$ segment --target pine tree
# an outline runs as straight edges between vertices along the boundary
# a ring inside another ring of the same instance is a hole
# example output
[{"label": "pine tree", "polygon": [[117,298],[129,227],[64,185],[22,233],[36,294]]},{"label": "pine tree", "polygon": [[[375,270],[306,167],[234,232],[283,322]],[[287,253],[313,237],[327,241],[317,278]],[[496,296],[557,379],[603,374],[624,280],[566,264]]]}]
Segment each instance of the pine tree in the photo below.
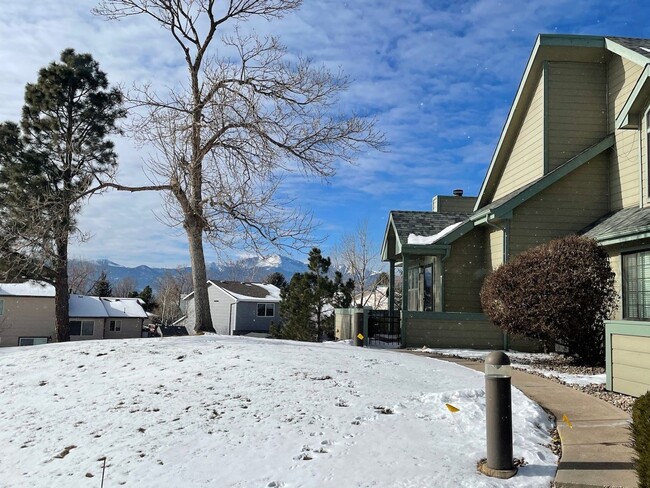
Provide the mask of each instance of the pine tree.
[{"label": "pine tree", "polygon": [[90,54],[76,54],[72,48],[62,51],[59,63],[54,62],[39,71],[37,83],[26,85],[20,130],[16,124],[6,123],[0,127],[0,259],[13,273],[50,280],[56,288],[55,308],[57,341],[69,341],[69,291],[67,270],[69,238],[78,231],[76,217],[89,193],[91,183],[110,179],[115,171],[117,160],[113,143],[106,138],[117,131],[117,120],[126,115],[122,107],[122,93],[115,88],[109,89],[106,75]]},{"label": "pine tree", "polygon": [[106,297],[112,297],[112,286],[109,280],[105,271],[102,271],[99,277],[95,283],[90,293],[91,296]]},{"label": "pine tree", "polygon": [[350,306],[354,284],[351,279],[344,283],[341,273],[337,271],[334,275],[334,279],[330,278],[328,274],[331,266],[331,260],[322,256],[321,251],[317,248],[313,248],[310,253],[308,265],[309,271],[295,274],[286,289],[281,291],[282,303],[280,313],[283,323],[274,330],[276,336],[287,339],[314,341],[321,341],[332,326],[332,314],[327,312],[333,308]]},{"label": "pine tree", "polygon": [[144,301],[143,309],[147,312],[151,312],[157,305],[153,292],[151,287],[147,285],[143,289],[143,290],[136,296]]},{"label": "pine tree", "polygon": [[288,286],[285,276],[279,272],[275,272],[268,275],[263,281],[266,284],[271,284],[277,287],[282,290]]}]

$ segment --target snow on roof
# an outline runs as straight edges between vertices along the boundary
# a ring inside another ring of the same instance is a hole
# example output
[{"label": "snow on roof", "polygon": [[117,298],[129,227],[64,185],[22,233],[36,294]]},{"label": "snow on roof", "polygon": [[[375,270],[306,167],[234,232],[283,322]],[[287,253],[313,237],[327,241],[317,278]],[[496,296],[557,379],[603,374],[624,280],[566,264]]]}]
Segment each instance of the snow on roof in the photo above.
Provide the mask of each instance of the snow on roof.
[{"label": "snow on roof", "polygon": [[141,299],[135,298],[110,298],[76,295],[70,295],[70,317],[107,317],[130,318],[147,318],[147,314],[140,305],[144,303]]},{"label": "snow on roof", "polygon": [[136,318],[147,318],[148,316],[142,307],[144,305],[144,301],[139,298],[100,298],[103,304],[109,317]]},{"label": "snow on roof", "polygon": [[55,297],[55,290],[54,286],[44,282],[30,280],[23,283],[0,283],[0,296],[15,296],[38,297]]},{"label": "snow on roof", "polygon": [[76,295],[71,295],[69,303],[69,317],[107,317],[106,311],[99,297]]},{"label": "snow on roof", "polygon": [[421,236],[414,234],[409,234],[408,239],[408,244],[425,245],[434,243],[439,240],[443,237],[449,234],[454,230],[461,225],[465,223],[465,221],[461,221],[448,226],[439,232],[431,236]]}]

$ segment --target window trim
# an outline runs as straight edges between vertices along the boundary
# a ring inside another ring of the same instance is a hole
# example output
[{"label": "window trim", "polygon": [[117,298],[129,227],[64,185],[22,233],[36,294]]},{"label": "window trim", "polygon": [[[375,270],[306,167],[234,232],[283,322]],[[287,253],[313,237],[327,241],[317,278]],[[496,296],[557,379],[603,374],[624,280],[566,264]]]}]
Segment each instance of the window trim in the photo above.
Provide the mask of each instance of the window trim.
[{"label": "window trim", "polygon": [[[72,324],[78,322],[79,324],[79,334],[72,334],[72,330],[69,331],[71,336],[80,337],[86,337],[90,336],[90,337],[94,336],[95,320],[86,320],[80,319],[82,320],[69,320],[69,326],[71,330],[72,328]],[[88,326],[89,323],[92,324],[92,334],[84,334],[84,325]]]},{"label": "window trim", "polygon": [[[257,317],[275,317],[275,303],[270,303],[265,302],[261,303],[257,303]],[[262,315],[260,312],[260,307],[264,306],[264,312]],[[270,315],[269,313],[269,308],[271,311]]]},{"label": "window trim", "polygon": [[[20,347],[24,347],[36,345],[40,345],[49,343],[49,338],[44,336],[26,336],[24,337],[19,337],[18,340],[18,346]],[[21,342],[24,340],[31,340],[33,341],[38,339],[43,340],[45,342],[41,342],[29,344],[22,344]]]},{"label": "window trim", "polygon": [[[644,311],[646,308],[650,309],[650,274],[646,277],[639,278],[639,271],[643,266],[638,264],[639,255],[646,254],[650,261],[650,249],[645,248],[629,252],[621,253],[621,277],[622,299],[622,316],[624,320],[645,321],[650,321],[650,310],[646,317]],[[635,296],[635,315],[630,316],[629,312],[630,306],[629,302],[631,293]],[[630,256],[635,256],[634,270],[625,265]],[[648,282],[648,290],[644,292],[643,287],[643,281]],[[629,279],[631,274],[633,274],[633,280]],[[646,302],[644,295],[647,295],[648,300]],[[630,291],[631,284],[634,285]]]}]

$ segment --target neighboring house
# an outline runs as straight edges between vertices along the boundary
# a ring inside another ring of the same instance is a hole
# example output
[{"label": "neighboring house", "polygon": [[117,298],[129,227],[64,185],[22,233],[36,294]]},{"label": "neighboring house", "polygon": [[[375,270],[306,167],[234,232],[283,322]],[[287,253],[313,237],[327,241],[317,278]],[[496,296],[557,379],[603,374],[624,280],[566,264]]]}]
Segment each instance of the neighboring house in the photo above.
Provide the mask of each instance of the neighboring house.
[{"label": "neighboring house", "polygon": [[55,311],[54,300],[55,292],[53,286],[35,281],[31,281],[23,283],[0,284],[0,346],[17,346],[43,344],[51,341],[55,330]]},{"label": "neighboring house", "polygon": [[[470,198],[458,191],[454,197],[434,197],[433,212],[390,212],[382,248],[382,259],[390,263],[391,291],[394,287],[395,266],[400,262],[404,272],[402,335],[404,345],[497,347],[508,342],[482,315],[479,293],[485,275],[520,252],[558,237],[576,233],[593,237],[609,252],[621,301],[617,319],[650,321],[650,112],[650,40],[609,37],[558,35],[538,36],[478,196]],[[521,340],[513,339],[512,347],[525,347]]]},{"label": "neighboring house", "polygon": [[[55,334],[55,291],[53,285],[32,281],[16,284],[0,284],[0,346],[17,346],[43,344],[52,341]],[[132,338],[141,337],[142,326],[148,316],[141,306],[145,303],[139,298],[105,298],[75,295],[71,295],[69,310],[71,340],[122,338]]]},{"label": "neighboring house", "polygon": [[378,286],[373,289],[364,291],[363,296],[359,293],[354,296],[354,303],[360,304],[374,310],[388,310],[388,286]]},{"label": "neighboring house", "polygon": [[[279,323],[280,289],[273,285],[269,284],[226,281],[208,281],[208,293],[213,326],[217,334],[228,335],[243,335],[251,333],[268,333],[272,323]],[[194,296],[193,292],[183,298],[186,303],[187,315],[173,324],[186,326],[188,333],[193,334],[195,325],[194,312]]]},{"label": "neighboring house", "polygon": [[71,340],[141,338],[143,326],[148,317],[142,306],[145,302],[139,298],[120,298],[71,295],[69,309]]}]

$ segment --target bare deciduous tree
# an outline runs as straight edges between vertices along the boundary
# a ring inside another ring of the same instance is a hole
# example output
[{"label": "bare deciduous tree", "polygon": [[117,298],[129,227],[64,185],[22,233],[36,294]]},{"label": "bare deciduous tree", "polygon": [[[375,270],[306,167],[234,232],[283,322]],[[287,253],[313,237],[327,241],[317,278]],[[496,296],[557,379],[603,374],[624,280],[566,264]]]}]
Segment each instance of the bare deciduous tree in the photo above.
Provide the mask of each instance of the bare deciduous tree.
[{"label": "bare deciduous tree", "polygon": [[91,291],[99,276],[99,270],[96,264],[88,261],[78,260],[72,260],[68,262],[68,282],[71,293],[83,295],[87,295]]},{"label": "bare deciduous tree", "polygon": [[130,276],[126,276],[117,281],[112,287],[112,293],[114,297],[130,297],[136,290],[136,283],[134,279]]},{"label": "bare deciduous tree", "polygon": [[[231,0],[223,2],[212,0],[102,0],[94,12],[114,20],[136,15],[148,16],[166,30],[177,44],[188,71],[188,82],[161,94],[144,85],[135,89],[130,98],[141,108],[134,117],[133,128],[140,142],[154,147],[158,152],[149,162],[154,185],[165,190],[168,224],[184,227],[188,239],[195,296],[195,330],[213,331],[207,293],[204,239],[217,247],[236,245],[262,253],[271,246],[305,248],[311,227],[311,218],[298,210],[288,210],[291,203],[276,198],[284,173],[295,172],[325,178],[333,175],[338,161],[351,161],[360,149],[382,147],[383,139],[374,129],[374,121],[337,112],[337,97],[349,84],[345,77],[314,66],[305,58],[291,64],[286,58],[287,50],[275,37],[263,38],[241,32],[239,23],[253,17],[278,18],[299,7],[302,0]],[[238,27],[219,38],[225,23]],[[220,51],[229,55],[216,56],[214,49],[219,42]]]},{"label": "bare deciduous tree", "polygon": [[367,222],[361,222],[354,233],[349,233],[343,236],[341,241],[334,249],[332,253],[334,262],[337,268],[344,270],[345,275],[350,276],[355,283],[354,304],[358,306],[365,306],[369,304],[378,286],[382,284],[379,279],[372,280],[380,265],[379,246],[368,237],[368,227]]},{"label": "bare deciduous tree", "polygon": [[168,272],[158,279],[156,284],[158,301],[157,306],[153,311],[160,316],[161,320],[164,324],[170,324],[182,316],[181,298],[191,291],[191,275],[186,268],[179,267],[173,272]]}]

